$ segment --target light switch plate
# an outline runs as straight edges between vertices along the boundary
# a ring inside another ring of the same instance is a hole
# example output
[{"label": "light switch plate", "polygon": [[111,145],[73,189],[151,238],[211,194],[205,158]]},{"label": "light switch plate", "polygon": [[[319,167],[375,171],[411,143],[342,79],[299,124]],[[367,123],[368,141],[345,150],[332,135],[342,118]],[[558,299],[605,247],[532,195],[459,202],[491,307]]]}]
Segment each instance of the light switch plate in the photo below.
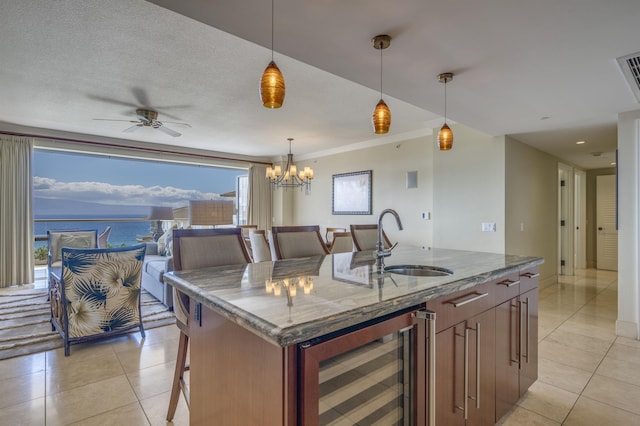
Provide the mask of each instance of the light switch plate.
[{"label": "light switch plate", "polygon": [[496,223],[482,223],[482,232],[496,232]]}]

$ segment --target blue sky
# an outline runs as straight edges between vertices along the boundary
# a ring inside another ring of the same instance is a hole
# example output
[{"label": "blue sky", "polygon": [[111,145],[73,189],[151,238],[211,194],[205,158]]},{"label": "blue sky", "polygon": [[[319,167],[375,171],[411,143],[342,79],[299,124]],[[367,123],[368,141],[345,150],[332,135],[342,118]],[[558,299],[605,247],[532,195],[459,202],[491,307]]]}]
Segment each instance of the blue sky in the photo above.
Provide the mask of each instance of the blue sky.
[{"label": "blue sky", "polygon": [[235,190],[236,176],[247,174],[247,170],[133,160],[114,157],[94,156],[52,151],[34,150],[33,164],[35,197],[56,198],[112,204],[149,205],[185,205],[189,199],[210,199],[219,194]]}]

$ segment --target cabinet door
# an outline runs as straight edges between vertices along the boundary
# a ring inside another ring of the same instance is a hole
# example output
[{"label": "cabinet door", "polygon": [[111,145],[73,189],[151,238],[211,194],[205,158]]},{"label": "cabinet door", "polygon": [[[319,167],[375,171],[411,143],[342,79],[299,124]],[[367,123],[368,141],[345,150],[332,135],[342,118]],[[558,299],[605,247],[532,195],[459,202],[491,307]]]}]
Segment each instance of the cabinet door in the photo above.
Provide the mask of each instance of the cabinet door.
[{"label": "cabinet door", "polygon": [[538,288],[534,289],[520,295],[521,315],[522,319],[521,324],[521,354],[522,361],[520,367],[520,396],[522,396],[537,379],[538,375]]},{"label": "cabinet door", "polygon": [[496,307],[496,334],[495,338],[496,342],[496,421],[506,414],[519,399],[519,369],[520,365],[519,356],[520,341],[519,339],[520,319],[519,300],[517,296]]},{"label": "cabinet door", "polygon": [[468,365],[469,377],[468,425],[493,425],[495,421],[495,310],[491,309],[468,320],[467,325],[469,332],[469,361]]},{"label": "cabinet door", "polygon": [[437,356],[436,397],[436,425],[493,425],[495,417],[495,311],[491,309],[442,331],[436,335]]}]

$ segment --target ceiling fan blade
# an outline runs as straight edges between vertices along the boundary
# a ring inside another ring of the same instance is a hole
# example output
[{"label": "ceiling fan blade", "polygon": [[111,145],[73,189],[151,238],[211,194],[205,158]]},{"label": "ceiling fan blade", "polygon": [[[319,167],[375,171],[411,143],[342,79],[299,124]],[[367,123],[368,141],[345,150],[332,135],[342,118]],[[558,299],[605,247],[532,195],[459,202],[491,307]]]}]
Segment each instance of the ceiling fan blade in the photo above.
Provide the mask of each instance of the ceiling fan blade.
[{"label": "ceiling fan blade", "polygon": [[143,126],[142,124],[138,123],[124,130],[123,131],[123,132],[130,133],[135,131],[139,128]]},{"label": "ceiling fan blade", "polygon": [[106,121],[124,122],[137,123],[139,122],[135,120],[114,119],[100,118],[93,118],[93,120]]},{"label": "ceiling fan blade", "polygon": [[133,115],[138,118],[141,121],[145,123],[151,123],[151,120],[141,115],[135,114]]},{"label": "ceiling fan blade", "polygon": [[169,124],[182,126],[190,128],[193,127],[190,124],[177,122],[163,121],[163,123],[169,123]]},{"label": "ceiling fan blade", "polygon": [[161,122],[159,126],[155,126],[153,127],[173,137],[177,137],[181,136],[181,133],[178,132],[164,126],[163,126]]},{"label": "ceiling fan blade", "polygon": [[116,99],[111,98],[97,95],[89,94],[86,96],[90,99],[97,101],[109,103],[117,105],[131,107],[135,108],[137,106],[136,105],[130,102],[123,101]]}]

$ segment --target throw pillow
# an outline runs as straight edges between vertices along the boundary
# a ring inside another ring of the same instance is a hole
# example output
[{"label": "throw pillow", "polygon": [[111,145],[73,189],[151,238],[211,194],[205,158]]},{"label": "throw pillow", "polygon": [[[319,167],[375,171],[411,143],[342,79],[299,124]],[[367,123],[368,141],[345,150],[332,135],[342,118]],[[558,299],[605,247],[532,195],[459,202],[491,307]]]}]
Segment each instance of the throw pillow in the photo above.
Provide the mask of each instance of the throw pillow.
[{"label": "throw pillow", "polygon": [[171,228],[164,233],[160,237],[157,242],[158,251],[158,255],[163,256],[167,255],[166,254],[166,237],[172,233],[172,232]]},{"label": "throw pillow", "polygon": [[166,237],[165,246],[166,250],[165,252],[165,256],[169,257],[173,255],[173,234],[172,232]]},{"label": "throw pillow", "polygon": [[[93,248],[92,239],[91,235],[81,235],[67,234],[63,234],[60,238],[60,251],[62,247],[75,248]],[[61,259],[60,255],[57,259]]]},{"label": "throw pillow", "polygon": [[89,235],[78,235],[66,234],[61,236],[60,241],[60,247],[83,248],[92,248],[92,237]]}]

